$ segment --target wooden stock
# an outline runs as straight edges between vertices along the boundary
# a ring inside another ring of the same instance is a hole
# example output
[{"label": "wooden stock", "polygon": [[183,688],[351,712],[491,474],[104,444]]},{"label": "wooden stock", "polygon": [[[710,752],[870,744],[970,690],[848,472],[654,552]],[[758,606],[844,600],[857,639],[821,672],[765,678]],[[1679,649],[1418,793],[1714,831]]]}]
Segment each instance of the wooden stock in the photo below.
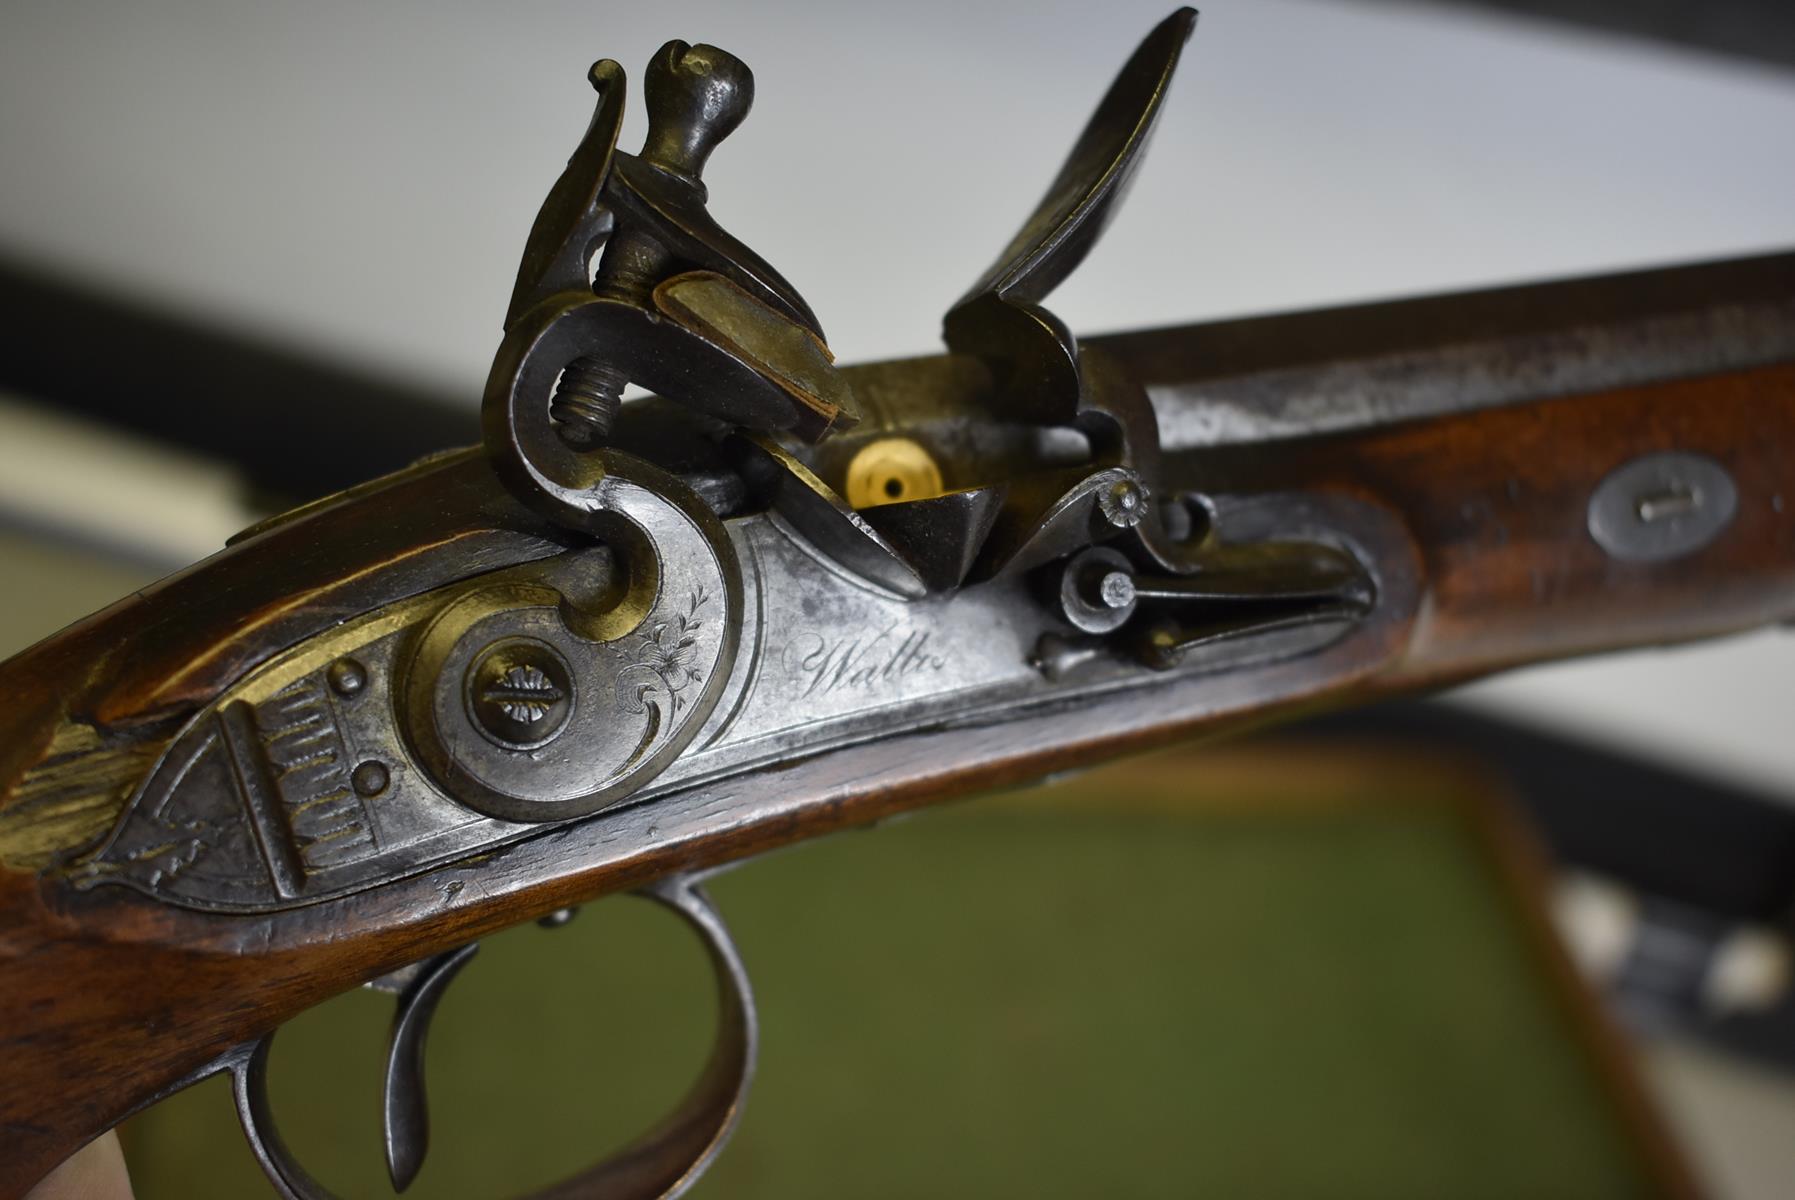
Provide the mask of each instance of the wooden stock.
[{"label": "wooden stock", "polygon": [[[89,760],[98,789],[128,787],[187,715],[240,670],[351,604],[360,581],[405,567],[406,530],[379,537],[300,613],[281,597],[301,571],[265,578],[269,564],[332,532],[329,513],[289,536],[277,531],[84,622],[0,667],[7,705],[0,718],[0,875],[0,1195],[17,1195],[86,1141],[216,1058],[330,996],[399,966],[549,911],[673,872],[741,857],[980,788],[1013,783],[1181,736],[1229,730],[1325,705],[1352,702],[1563,655],[1716,635],[1795,617],[1795,363],[1468,413],[1332,436],[1188,453],[1178,467],[1216,490],[1340,490],[1393,509],[1413,542],[1400,550],[1418,575],[1420,605],[1321,655],[1104,699],[995,726],[944,728],[854,747],[610,813],[485,857],[328,902],[248,917],[186,911],[116,887],[79,892],[37,864],[19,837],[44,772],[86,752],[57,738],[69,721],[90,721],[104,752]],[[1696,451],[1724,464],[1739,488],[1738,515],[1713,543],[1684,557],[1652,565],[1614,561],[1585,529],[1591,489],[1621,462],[1658,450]],[[471,555],[537,557],[557,548],[535,521],[469,484],[468,507],[505,532],[467,533]],[[220,612],[219,580],[240,617],[227,629],[203,628],[195,614]],[[453,469],[475,475],[484,467],[470,458]]]},{"label": "wooden stock", "polygon": [[[1218,490],[1252,491],[1285,486],[1344,490],[1372,497],[1401,513],[1423,557],[1426,579],[1425,609],[1403,656],[1379,682],[1387,688],[1426,687],[1543,659],[1720,635],[1782,621],[1795,614],[1795,364],[1784,364],[1379,428],[1361,433],[1208,453],[1185,468]],[[1605,553],[1587,530],[1589,495],[1609,472],[1639,456],[1662,451],[1694,452],[1721,462],[1740,490],[1737,515],[1717,540],[1691,555],[1660,563],[1623,562]]]}]

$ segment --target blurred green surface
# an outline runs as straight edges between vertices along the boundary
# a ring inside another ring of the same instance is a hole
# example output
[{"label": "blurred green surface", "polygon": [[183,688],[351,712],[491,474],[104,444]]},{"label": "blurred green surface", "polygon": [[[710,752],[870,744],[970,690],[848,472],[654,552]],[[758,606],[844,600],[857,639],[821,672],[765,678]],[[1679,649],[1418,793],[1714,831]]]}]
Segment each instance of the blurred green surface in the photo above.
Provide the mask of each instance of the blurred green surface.
[{"label": "blurred green surface", "polygon": [[[1054,800],[986,799],[774,855],[712,884],[755,980],[764,1026],[760,1070],[740,1130],[696,1197],[1614,1197],[1653,1194],[1616,1113],[1519,929],[1503,882],[1457,806],[1379,795],[1371,802],[1119,807],[1109,802],[1129,777],[1109,772],[1059,789]],[[486,944],[439,1011],[428,1058],[434,1136],[429,1160],[408,1197],[494,1196],[549,1182],[626,1141],[679,1098],[705,1057],[714,1002],[701,951],[670,915],[627,897],[596,905],[562,930],[518,929]],[[324,1182],[346,1196],[386,1195],[377,1130],[377,1085],[391,998],[361,991],[314,1011],[279,1035],[273,1058],[275,1104],[290,1144]],[[125,1127],[125,1144],[142,1200],[268,1195],[235,1127],[226,1086],[216,1079],[156,1107]]]}]

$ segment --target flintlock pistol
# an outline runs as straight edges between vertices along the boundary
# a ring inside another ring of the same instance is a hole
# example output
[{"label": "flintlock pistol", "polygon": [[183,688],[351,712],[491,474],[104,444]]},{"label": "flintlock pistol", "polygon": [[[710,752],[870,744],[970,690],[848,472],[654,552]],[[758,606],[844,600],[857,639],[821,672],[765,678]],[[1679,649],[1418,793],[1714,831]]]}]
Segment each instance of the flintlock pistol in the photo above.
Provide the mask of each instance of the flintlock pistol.
[{"label": "flintlock pistol", "polygon": [[746,971],[699,881],[743,857],[976,789],[1014,783],[1171,739],[1458,681],[1522,662],[1748,630],[1795,613],[1795,255],[1081,340],[1042,304],[1094,246],[1138,166],[1196,13],[1182,9],[1154,29],[1120,71],[1033,215],[945,318],[946,355],[842,369],[799,292],[710,215],[702,169],[753,99],[749,68],[716,47],[668,42],[644,75],[650,130],[639,154],[618,150],[626,77],[609,59],[591,67],[596,113],[531,229],[483,400],[483,447],[445,454],[251,527],[212,558],[121,601],[0,666],[0,1194],[18,1195],[85,1142],[156,1099],[217,1072],[230,1075],[242,1126],[280,1196],[327,1196],[284,1146],[269,1116],[266,1062],[276,1026],[329,996],[367,982],[398,995],[382,1108],[389,1172],[402,1190],[424,1161],[423,1044],[433,1008],[485,934],[633,889],[677,912],[706,946],[722,999],[713,1056],[679,1111],[621,1153],[559,1186],[552,1195],[678,1195],[717,1154],[735,1122],[754,1066],[756,1022]]}]

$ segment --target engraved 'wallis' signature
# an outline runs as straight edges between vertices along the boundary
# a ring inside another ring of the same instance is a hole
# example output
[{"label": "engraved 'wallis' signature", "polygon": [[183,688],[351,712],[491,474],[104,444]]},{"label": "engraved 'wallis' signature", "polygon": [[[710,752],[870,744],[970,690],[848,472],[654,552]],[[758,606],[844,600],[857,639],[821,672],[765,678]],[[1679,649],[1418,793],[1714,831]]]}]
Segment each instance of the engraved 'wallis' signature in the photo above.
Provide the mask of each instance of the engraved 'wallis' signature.
[{"label": "engraved 'wallis' signature", "polygon": [[845,690],[872,690],[880,685],[916,675],[938,672],[946,666],[946,658],[929,651],[929,632],[904,629],[899,621],[876,633],[830,640],[811,630],[797,634],[785,645],[780,659],[788,672],[796,679],[807,682],[803,697],[822,696]]}]

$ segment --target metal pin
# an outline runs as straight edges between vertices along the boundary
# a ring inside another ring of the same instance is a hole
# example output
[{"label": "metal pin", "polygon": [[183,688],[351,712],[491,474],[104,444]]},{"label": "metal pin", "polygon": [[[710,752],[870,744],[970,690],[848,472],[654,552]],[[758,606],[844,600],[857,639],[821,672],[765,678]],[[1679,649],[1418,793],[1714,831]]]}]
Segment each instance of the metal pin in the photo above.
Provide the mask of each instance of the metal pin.
[{"label": "metal pin", "polygon": [[1701,497],[1699,490],[1674,484],[1670,489],[1642,497],[1637,501],[1636,510],[1640,519],[1645,522],[1654,522],[1692,513],[1700,507]]},{"label": "metal pin", "polygon": [[1104,653],[1104,643],[1096,637],[1071,639],[1055,633],[1048,633],[1041,636],[1029,661],[1032,666],[1050,681],[1056,681],[1094,661]]}]

